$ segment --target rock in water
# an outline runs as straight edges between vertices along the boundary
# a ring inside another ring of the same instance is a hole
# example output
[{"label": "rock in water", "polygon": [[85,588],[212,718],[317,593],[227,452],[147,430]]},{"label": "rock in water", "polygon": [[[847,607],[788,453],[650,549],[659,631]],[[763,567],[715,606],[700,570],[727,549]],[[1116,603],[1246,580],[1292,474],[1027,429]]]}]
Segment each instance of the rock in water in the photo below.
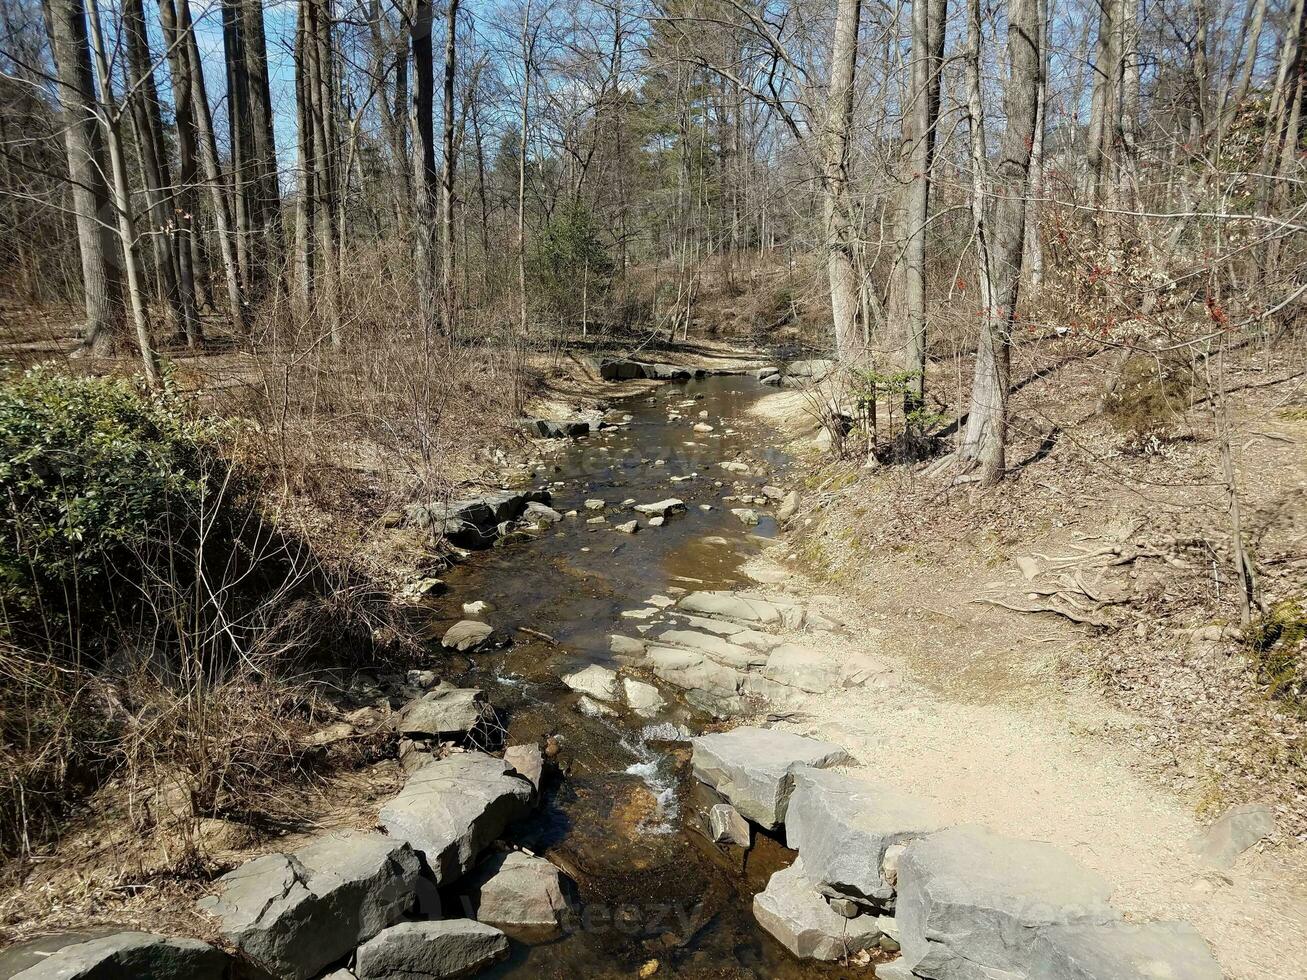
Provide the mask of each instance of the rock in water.
[{"label": "rock in water", "polygon": [[746,817],[773,831],[783,823],[794,783],[794,769],[803,766],[822,768],[853,763],[853,759],[840,746],[777,730],[743,727],[728,732],[707,735],[692,739],[692,762],[695,776],[725,797]]},{"label": "rock in water", "polygon": [[614,529],[620,532],[628,534],[636,534],[639,530],[639,525],[637,520],[632,520],[615,525]]},{"label": "rock in water", "polygon": [[763,600],[748,598],[728,592],[693,592],[681,598],[678,603],[680,610],[702,616],[721,617],[746,623],[772,626],[781,624],[784,618],[782,611],[777,605]]},{"label": "rock in water", "polygon": [[646,515],[667,517],[673,514],[685,512],[686,508],[684,502],[677,498],[669,498],[651,503],[635,505],[633,509],[638,512]]},{"label": "rock in water", "polygon": [[572,906],[569,897],[570,886],[560,870],[547,860],[516,851],[491,856],[477,868],[466,891],[477,920],[513,932],[519,931],[535,935],[559,932],[562,918]]},{"label": "rock in water", "polygon": [[78,935],[69,937],[72,941],[60,946],[61,936],[47,937],[37,943],[41,960],[13,974],[5,970],[6,962],[0,956],[0,971],[14,980],[120,980],[225,980],[231,961],[226,953],[204,942],[188,938],[172,938],[140,932],[122,932],[90,939]]},{"label": "rock in water", "polygon": [[754,898],[753,913],[760,925],[800,959],[835,961],[875,946],[881,933],[874,917],[845,918],[833,910],[805,876],[803,858],[799,857],[792,866],[773,874],[765,890]]},{"label": "rock in water", "polygon": [[422,738],[442,738],[468,734],[492,711],[482,690],[458,688],[443,683],[437,688],[410,702],[402,709],[396,727],[403,735]]},{"label": "rock in water", "polygon": [[719,803],[712,806],[708,813],[711,838],[715,843],[730,843],[748,849],[751,845],[751,829],[747,820],[731,804]]},{"label": "rock in water", "polygon": [[400,793],[380,810],[379,821],[393,838],[409,842],[415,850],[423,854],[436,883],[442,885],[455,881],[472,866],[480,852],[499,835],[507,824],[529,813],[533,792],[528,782],[514,775],[508,762],[484,754],[471,752],[434,760],[412,772]]},{"label": "rock in water", "polygon": [[533,523],[541,522],[549,524],[560,523],[563,519],[563,515],[548,505],[536,502],[531,502],[527,504],[522,520]]},{"label": "rock in water", "polygon": [[747,526],[755,526],[759,523],[760,519],[756,511],[746,508],[733,508],[731,512],[741,523]]},{"label": "rock in water", "polygon": [[1029,976],[1041,980],[1164,980],[1222,980],[1222,971],[1203,938],[1188,923],[1116,923],[1100,926],[1055,926],[1044,929],[1035,941]]},{"label": "rock in water", "polygon": [[637,714],[643,717],[651,717],[666,706],[666,702],[655,685],[625,677],[622,683],[628,706]]},{"label": "rock in water", "polygon": [[943,980],[967,980],[979,976],[1027,976],[1034,942],[1039,930],[1051,925],[1103,925],[1117,920],[1118,914],[1107,904],[1112,888],[1103,877],[1086,869],[1051,844],[1010,839],[981,827],[961,827],[944,830],[909,843],[899,863],[896,914],[904,963],[920,975]]},{"label": "rock in water", "polygon": [[596,664],[563,676],[562,681],[568,688],[583,694],[588,694],[599,700],[609,702],[617,700],[617,690],[618,678],[616,673],[612,670]]},{"label": "rock in water", "polygon": [[281,978],[309,978],[385,928],[401,919],[413,904],[421,868],[418,857],[407,843],[374,833],[351,831],[324,836],[290,854],[269,854],[248,862],[219,879],[220,894],[201,900],[199,908],[219,917],[222,934]]},{"label": "rock in water", "polygon": [[1218,868],[1229,869],[1242,853],[1275,831],[1275,817],[1270,807],[1263,804],[1246,804],[1228,809],[1213,825],[1193,840],[1193,848],[1205,862]]},{"label": "rock in water", "polygon": [[527,779],[535,789],[539,790],[543,778],[544,760],[544,754],[536,743],[527,743],[508,747],[504,753],[504,761],[510,766],[521,776]]},{"label": "rock in water", "polygon": [[430,980],[467,976],[507,957],[509,950],[508,938],[498,929],[466,918],[440,921],[406,922],[391,927],[360,947],[354,972],[360,980]]},{"label": "rock in water", "polygon": [[449,628],[442,638],[442,646],[447,649],[454,649],[460,652],[466,652],[475,650],[488,643],[492,638],[494,632],[492,627],[485,623],[473,620],[461,620]]},{"label": "rock in water", "polygon": [[794,787],[786,814],[786,844],[803,855],[806,873],[820,891],[831,898],[847,897],[867,906],[885,907],[894,894],[893,882],[886,880],[883,870],[887,848],[943,828],[947,823],[932,805],[891,787],[859,776],[819,769],[797,768],[794,774]]}]

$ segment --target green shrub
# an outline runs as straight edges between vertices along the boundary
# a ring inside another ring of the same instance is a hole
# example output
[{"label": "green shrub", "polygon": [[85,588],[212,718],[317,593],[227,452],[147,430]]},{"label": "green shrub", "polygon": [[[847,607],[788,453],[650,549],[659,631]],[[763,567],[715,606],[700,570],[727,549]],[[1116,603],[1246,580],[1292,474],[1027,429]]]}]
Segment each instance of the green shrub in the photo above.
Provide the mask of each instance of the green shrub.
[{"label": "green shrub", "polygon": [[88,626],[131,603],[144,573],[158,561],[174,562],[198,536],[199,515],[218,498],[225,471],[213,450],[215,425],[190,418],[173,393],[148,394],[128,379],[78,377],[40,366],[0,386],[0,494],[4,498],[0,533],[0,598],[6,623],[38,623],[46,630]]},{"label": "green shrub", "polygon": [[1126,451],[1144,453],[1171,438],[1173,428],[1187,410],[1192,398],[1193,379],[1191,366],[1174,359],[1169,360],[1146,356],[1133,356],[1124,363],[1119,379],[1106,398],[1104,408],[1113,427],[1125,436]]},{"label": "green shrub", "polygon": [[538,301],[567,321],[579,321],[586,312],[592,316],[609,291],[615,269],[614,262],[601,240],[591,211],[583,203],[576,202],[562,207],[533,245],[529,269]]},{"label": "green shrub", "polygon": [[1266,686],[1270,696],[1307,718],[1307,611],[1302,600],[1296,598],[1280,601],[1249,631],[1247,639],[1260,682]]}]

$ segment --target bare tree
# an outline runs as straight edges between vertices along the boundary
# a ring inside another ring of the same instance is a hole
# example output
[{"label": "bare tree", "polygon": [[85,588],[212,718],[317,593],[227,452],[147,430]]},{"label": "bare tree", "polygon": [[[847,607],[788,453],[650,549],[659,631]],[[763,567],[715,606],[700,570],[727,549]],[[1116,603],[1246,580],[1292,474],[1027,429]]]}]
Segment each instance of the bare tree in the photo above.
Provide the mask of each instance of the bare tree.
[{"label": "bare tree", "polygon": [[859,294],[856,229],[849,186],[850,133],[853,119],[855,77],[861,4],[860,0],[838,0],[832,52],[828,110],[824,138],[824,163],[826,250],[837,354],[842,362],[852,364],[861,359],[864,346],[858,323]]},{"label": "bare tree", "polygon": [[106,353],[114,343],[122,321],[121,274],[119,262],[119,247],[112,231],[109,197],[103,176],[105,171],[86,31],[85,13],[81,0],[44,0],[45,15],[58,76],[57,93],[63,112],[63,131],[74,207],[86,318],[81,329],[81,347],[94,354]]}]

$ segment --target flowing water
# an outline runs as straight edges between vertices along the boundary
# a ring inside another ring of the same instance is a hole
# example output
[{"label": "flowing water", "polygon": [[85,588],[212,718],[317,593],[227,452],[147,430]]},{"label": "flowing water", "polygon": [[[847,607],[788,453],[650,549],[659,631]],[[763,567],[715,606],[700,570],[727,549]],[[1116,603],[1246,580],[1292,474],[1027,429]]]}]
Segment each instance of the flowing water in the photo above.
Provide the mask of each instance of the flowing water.
[{"label": "flowing water", "polygon": [[[616,404],[607,418],[629,422],[548,452],[533,482],[550,485],[557,511],[577,510],[579,515],[536,535],[480,553],[447,576],[451,589],[437,627],[462,617],[459,603],[479,598],[495,605],[486,620],[515,636],[510,650],[471,657],[458,682],[485,689],[507,724],[509,745],[555,736],[563,777],[548,783],[539,815],[506,835],[568,870],[578,887],[578,906],[559,939],[537,944],[514,943],[514,956],[491,975],[521,977],[631,977],[657,959],[659,977],[789,977],[841,975],[849,971],[799,963],[757,927],[751,913],[751,898],[791,856],[778,842],[762,834],[748,853],[719,849],[689,827],[697,788],[689,772],[689,738],[713,721],[670,698],[663,715],[647,720],[623,713],[593,718],[576,709],[577,696],[561,683],[560,676],[591,663],[621,668],[607,646],[611,632],[638,637],[641,620],[623,617],[622,612],[648,608],[648,599],[686,590],[746,587],[740,566],[775,534],[775,521],[760,507],[760,524],[746,528],[730,509],[753,504],[722,501],[724,494],[753,494],[767,482],[782,483],[786,456],[769,439],[772,434],[742,416],[750,403],[768,390],[751,378],[734,376],[676,383]],[[631,536],[613,528],[637,515],[619,505],[628,498],[644,504],[671,496],[685,501],[687,512],[654,529],[640,516],[641,531]],[[751,472],[738,475],[719,468],[722,460],[748,461]],[[586,499],[604,499],[605,511],[587,511]],[[714,426],[712,434],[693,431],[699,420]],[[607,515],[607,524],[585,523],[598,513]]]}]

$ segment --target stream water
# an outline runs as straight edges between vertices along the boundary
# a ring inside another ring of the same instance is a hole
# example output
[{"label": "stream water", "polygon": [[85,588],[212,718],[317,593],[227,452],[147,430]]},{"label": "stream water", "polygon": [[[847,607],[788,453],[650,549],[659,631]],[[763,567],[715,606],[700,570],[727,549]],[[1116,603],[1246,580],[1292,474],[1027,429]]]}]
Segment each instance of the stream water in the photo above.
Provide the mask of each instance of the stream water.
[{"label": "stream water", "polygon": [[[508,745],[555,736],[562,777],[548,783],[539,815],[506,836],[561,865],[577,883],[578,904],[561,937],[544,943],[515,943],[513,957],[490,975],[520,977],[635,977],[657,960],[656,976],[773,978],[846,975],[848,970],[799,963],[758,927],[751,913],[752,896],[792,857],[778,842],[762,834],[748,853],[719,849],[691,827],[696,789],[689,768],[689,738],[713,721],[670,696],[664,713],[649,720],[622,713],[592,718],[576,708],[578,698],[558,678],[590,663],[622,667],[608,650],[612,632],[638,637],[641,620],[621,616],[679,590],[744,588],[743,562],[775,535],[775,520],[759,507],[760,524],[746,528],[730,508],[751,505],[721,499],[782,480],[786,457],[757,423],[742,418],[749,404],[768,390],[750,377],[728,376],[665,385],[653,393],[617,402],[607,417],[628,422],[550,451],[532,479],[550,485],[556,510],[579,514],[537,535],[480,553],[447,575],[450,591],[436,628],[462,617],[460,603],[478,598],[494,604],[486,620],[515,636],[512,648],[469,658],[458,683],[484,688],[508,727]],[[658,528],[620,504],[627,499],[645,503],[671,497],[685,501],[687,511]],[[751,472],[737,475],[719,468],[725,460],[744,460]],[[615,530],[613,525],[638,517],[642,528],[633,536]],[[586,510],[587,499],[604,499],[604,511]],[[693,430],[700,420],[715,427],[710,434]],[[586,523],[597,513],[607,515],[605,524]]]}]

